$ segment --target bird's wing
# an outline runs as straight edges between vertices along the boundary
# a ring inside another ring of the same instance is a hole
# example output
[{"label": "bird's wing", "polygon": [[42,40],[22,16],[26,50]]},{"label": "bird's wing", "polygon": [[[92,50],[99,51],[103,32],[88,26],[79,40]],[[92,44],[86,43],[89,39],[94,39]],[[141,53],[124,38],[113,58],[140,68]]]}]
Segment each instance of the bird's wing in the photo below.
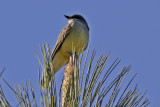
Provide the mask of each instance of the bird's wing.
[{"label": "bird's wing", "polygon": [[63,42],[67,36],[70,32],[72,28],[71,25],[74,23],[69,23],[71,24],[66,25],[60,33],[56,42],[56,44],[53,50],[51,56],[52,61],[56,53],[60,48]]}]

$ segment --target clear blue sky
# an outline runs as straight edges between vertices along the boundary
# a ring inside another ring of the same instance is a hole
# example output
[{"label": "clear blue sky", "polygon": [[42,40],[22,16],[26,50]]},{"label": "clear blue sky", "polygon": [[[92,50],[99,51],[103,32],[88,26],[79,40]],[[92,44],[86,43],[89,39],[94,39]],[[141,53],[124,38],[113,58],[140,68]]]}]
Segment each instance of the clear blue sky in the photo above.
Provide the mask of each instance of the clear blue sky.
[{"label": "clear blue sky", "polygon": [[[88,22],[90,29],[90,42],[91,46],[97,50],[97,56],[105,52],[111,50],[110,59],[120,58],[122,61],[121,66],[132,65],[132,73],[139,73],[135,79],[136,83],[137,82],[141,92],[147,91],[146,97],[150,99],[152,106],[160,107],[160,103],[159,99],[160,93],[160,84],[159,86],[160,78],[160,0],[106,0],[96,1],[92,0],[88,1],[84,0],[78,1],[73,0],[69,1],[67,0],[54,2],[53,0],[24,0],[1,0],[0,3],[0,71],[5,65],[6,70],[3,76],[12,86],[19,83],[24,83],[27,81],[31,80],[33,85],[34,90],[39,89],[38,82],[38,62],[37,58],[34,53],[35,49],[41,58],[41,55],[39,45],[43,43],[49,43],[51,49],[54,47],[57,37],[62,28],[67,24],[67,21],[63,15],[82,14]],[[0,78],[0,83],[3,87],[7,96],[14,105],[15,98],[8,87],[4,83]],[[57,74],[57,77],[62,77],[63,73],[63,69]],[[38,94],[39,92],[35,93]]]}]

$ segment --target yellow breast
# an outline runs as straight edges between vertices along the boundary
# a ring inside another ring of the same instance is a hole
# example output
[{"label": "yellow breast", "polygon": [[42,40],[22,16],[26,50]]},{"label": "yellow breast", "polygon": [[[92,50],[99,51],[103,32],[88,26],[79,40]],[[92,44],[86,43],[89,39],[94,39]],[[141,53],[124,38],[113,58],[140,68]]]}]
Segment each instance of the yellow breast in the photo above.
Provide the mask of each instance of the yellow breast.
[{"label": "yellow breast", "polygon": [[87,47],[89,39],[89,33],[87,28],[84,24],[80,22],[76,22],[76,24],[75,22],[71,30],[71,31],[64,41],[61,48],[63,52],[72,53],[72,49],[75,48],[76,55],[77,53],[78,55]]}]

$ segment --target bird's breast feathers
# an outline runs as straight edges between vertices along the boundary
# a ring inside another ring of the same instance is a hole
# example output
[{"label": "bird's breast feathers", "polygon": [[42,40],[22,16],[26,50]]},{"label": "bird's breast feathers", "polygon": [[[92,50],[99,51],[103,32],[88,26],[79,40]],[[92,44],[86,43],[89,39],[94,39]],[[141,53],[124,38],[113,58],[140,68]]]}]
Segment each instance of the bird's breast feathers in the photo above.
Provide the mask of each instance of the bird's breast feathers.
[{"label": "bird's breast feathers", "polygon": [[87,47],[89,39],[89,32],[86,26],[82,23],[77,21],[76,23],[75,21],[73,25],[72,23],[72,27],[71,30],[69,34],[65,39],[63,43],[61,48],[62,50],[62,51],[71,53],[73,48],[75,48],[76,55],[77,53],[78,55]]}]

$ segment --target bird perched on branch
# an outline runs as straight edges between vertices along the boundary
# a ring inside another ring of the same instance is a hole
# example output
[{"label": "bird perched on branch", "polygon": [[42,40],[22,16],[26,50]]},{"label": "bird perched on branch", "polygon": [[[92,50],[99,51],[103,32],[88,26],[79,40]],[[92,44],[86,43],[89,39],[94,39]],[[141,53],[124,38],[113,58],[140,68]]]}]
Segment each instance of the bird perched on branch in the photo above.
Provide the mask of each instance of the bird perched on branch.
[{"label": "bird perched on branch", "polygon": [[53,75],[61,69],[59,68],[61,68],[69,62],[69,59],[72,54],[74,48],[74,52],[76,56],[77,56],[86,49],[89,41],[89,28],[87,23],[85,19],[80,15],[76,15],[78,14],[72,16],[68,16],[64,15],[68,20],[68,24],[63,28],[59,35],[54,48],[51,55],[51,59],[50,59],[52,63],[52,70],[51,69],[47,69],[47,74],[45,73],[46,74],[41,81],[41,85],[43,88],[47,88],[49,84],[52,80],[52,75]]},{"label": "bird perched on branch", "polygon": [[63,15],[68,19],[68,23],[63,29],[60,33],[59,35],[56,43],[52,53],[51,56],[53,67],[53,69],[54,73],[58,72],[60,68],[61,68],[66,64],[67,64],[69,60],[69,57],[72,53],[74,47],[75,49],[75,54],[78,55],[86,49],[88,44],[89,38],[89,28],[87,23],[85,19],[80,15],[76,15],[70,16]]}]

